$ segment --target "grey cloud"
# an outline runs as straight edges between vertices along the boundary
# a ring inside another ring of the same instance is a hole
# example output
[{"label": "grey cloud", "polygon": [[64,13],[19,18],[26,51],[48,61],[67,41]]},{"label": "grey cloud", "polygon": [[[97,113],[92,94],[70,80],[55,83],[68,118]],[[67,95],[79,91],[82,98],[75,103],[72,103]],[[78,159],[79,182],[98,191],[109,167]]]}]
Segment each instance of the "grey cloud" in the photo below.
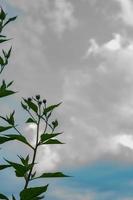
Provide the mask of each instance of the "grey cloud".
[{"label": "grey cloud", "polygon": [[[124,157],[119,142],[114,139],[117,135],[132,134],[132,119],[133,115],[132,108],[132,88],[132,78],[133,74],[132,67],[133,60],[132,55],[132,44],[127,46],[121,46],[117,49],[112,49],[112,45],[102,45],[98,45],[98,52],[95,58],[100,57],[102,61],[99,65],[93,68],[89,67],[89,58],[88,61],[88,65],[82,65],[65,68],[65,62],[63,67],[53,68],[55,67],[50,65],[46,55],[47,43],[45,40],[46,32],[46,26],[44,22],[44,10],[49,9],[47,1],[40,1],[40,4],[36,1],[18,1],[12,0],[12,3],[22,9],[25,14],[14,26],[10,28],[10,32],[14,38],[14,52],[6,75],[15,81],[15,88],[21,91],[19,95],[22,96],[29,96],[38,93],[49,98],[50,102],[63,100],[63,104],[59,110],[56,113],[59,119],[61,125],[60,128],[66,132],[61,138],[67,145],[45,148],[39,154],[38,160],[40,161],[39,168],[40,172],[46,165],[46,163],[53,169],[63,165],[71,165],[76,166],[80,164],[85,164],[97,160],[107,155],[115,159],[119,155],[123,160],[126,159],[126,154]],[[46,161],[48,155],[52,156]]]}]

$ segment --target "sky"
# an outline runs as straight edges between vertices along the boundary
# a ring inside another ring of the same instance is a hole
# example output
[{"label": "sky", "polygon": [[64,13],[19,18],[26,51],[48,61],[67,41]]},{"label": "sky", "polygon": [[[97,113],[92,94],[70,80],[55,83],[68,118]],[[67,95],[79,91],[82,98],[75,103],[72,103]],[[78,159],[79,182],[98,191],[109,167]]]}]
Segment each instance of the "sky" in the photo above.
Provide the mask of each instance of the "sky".
[{"label": "sky", "polygon": [[[15,96],[9,97],[2,102],[1,112],[5,113],[15,108],[17,117],[24,131],[32,141],[34,138],[35,127],[23,125],[22,120],[26,117],[20,106],[21,97],[27,97],[39,94],[48,100],[49,104],[54,104],[63,101],[62,105],[56,110],[55,115],[58,119],[60,128],[64,133],[60,138],[66,145],[47,146],[38,152],[38,173],[49,170],[55,171],[59,170],[64,172],[73,176],[72,178],[60,180],[47,180],[50,184],[46,199],[55,200],[133,200],[133,137],[132,133],[133,127],[133,19],[133,0],[50,0],[52,1],[44,0],[1,0],[0,3],[7,11],[10,16],[18,15],[17,21],[9,25],[6,31],[13,40],[8,45],[13,45],[13,50],[9,65],[3,75],[6,80],[14,80],[13,88],[19,92]],[[10,196],[12,192],[17,193],[23,183],[19,180],[17,181],[10,171],[6,170],[0,177],[3,181],[0,188]],[[9,145],[1,150],[2,155],[7,155],[7,150],[10,150],[10,157],[15,157],[17,151],[26,150],[18,145]],[[8,184],[12,182],[11,186]]]}]

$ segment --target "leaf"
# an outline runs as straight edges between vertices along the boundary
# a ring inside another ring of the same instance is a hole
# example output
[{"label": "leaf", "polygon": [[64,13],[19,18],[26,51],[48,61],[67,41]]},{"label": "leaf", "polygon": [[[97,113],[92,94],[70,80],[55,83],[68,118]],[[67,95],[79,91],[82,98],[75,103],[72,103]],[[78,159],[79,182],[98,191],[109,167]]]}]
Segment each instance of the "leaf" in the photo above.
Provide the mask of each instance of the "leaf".
[{"label": "leaf", "polygon": [[4,61],[2,57],[0,55],[0,65],[4,65]]},{"label": "leaf", "polygon": [[43,114],[45,115],[49,112],[54,110],[52,109],[54,109],[60,105],[61,103],[60,101],[60,103],[53,105],[50,106],[46,108],[44,108]]},{"label": "leaf", "polygon": [[0,136],[0,144],[6,143],[6,142],[10,141],[10,139],[6,137],[2,136]]},{"label": "leaf", "polygon": [[5,90],[6,88],[6,84],[4,79],[2,82],[2,84],[0,88],[1,90]]},{"label": "leaf", "polygon": [[47,191],[47,189],[48,185],[44,186],[38,187],[34,187],[25,189],[22,191],[21,190],[20,196],[20,200],[33,200],[34,199],[35,200],[39,198],[38,196]]},{"label": "leaf", "polygon": [[0,18],[2,21],[6,18],[6,14],[3,10],[2,7],[0,13]]},{"label": "leaf", "polygon": [[12,21],[16,20],[17,16],[11,18],[9,18],[3,26],[4,27],[5,26]]},{"label": "leaf", "polygon": [[3,132],[7,130],[12,128],[12,126],[8,126],[4,127],[5,126],[0,126],[0,132]]},{"label": "leaf", "polygon": [[11,39],[0,39],[0,43],[2,43],[10,40]]},{"label": "leaf", "polygon": [[56,139],[50,139],[44,143],[42,144],[65,144]]},{"label": "leaf", "polygon": [[14,126],[15,122],[14,117],[15,111],[13,111],[10,115],[10,117],[8,119],[8,123]]},{"label": "leaf", "polygon": [[12,200],[16,200],[17,199],[13,196],[15,195],[12,195]]},{"label": "leaf", "polygon": [[8,135],[4,135],[8,138],[8,141],[12,140],[16,140],[21,142],[29,146],[33,149],[33,148],[29,143],[26,138],[22,135],[12,134],[6,134]]},{"label": "leaf", "polygon": [[33,123],[37,124],[37,122],[31,118],[27,118],[29,119],[25,122],[28,123]]},{"label": "leaf", "polygon": [[16,92],[9,90],[1,90],[0,88],[0,98],[3,97],[11,95],[15,93],[16,93]]},{"label": "leaf", "polygon": [[12,45],[8,52],[6,56],[7,60],[9,58],[12,50]]},{"label": "leaf", "polygon": [[38,109],[37,105],[32,102],[33,101],[29,101],[25,99],[24,98],[25,104],[26,102],[29,107],[30,108],[35,112],[37,113]]},{"label": "leaf", "polygon": [[21,157],[23,156],[17,156],[19,157],[21,161],[24,166],[28,166],[29,159],[29,155],[25,158]]},{"label": "leaf", "polygon": [[7,200],[9,200],[6,196],[0,193],[0,199]]},{"label": "leaf", "polygon": [[0,165],[0,170],[1,170],[11,167],[10,165]]},{"label": "leaf", "polygon": [[24,177],[26,173],[27,172],[31,169],[32,165],[33,164],[28,164],[28,166],[24,166],[18,163],[12,162],[8,160],[5,159],[7,163],[8,162],[11,166],[12,167],[16,170],[15,171],[17,177]]},{"label": "leaf", "polygon": [[40,176],[36,178],[58,178],[69,177],[71,177],[64,174],[61,172],[55,172],[53,173],[44,173]]},{"label": "leaf", "polygon": [[22,106],[24,110],[27,110],[27,106],[21,102],[21,106]]},{"label": "leaf", "polygon": [[57,133],[51,134],[45,133],[41,135],[41,142],[43,142],[47,140],[57,136],[63,133]]},{"label": "leaf", "polygon": [[1,35],[0,36],[0,37],[4,37],[5,38],[7,36]]},{"label": "leaf", "polygon": [[12,85],[12,83],[15,81],[12,81],[7,84],[7,88]]}]

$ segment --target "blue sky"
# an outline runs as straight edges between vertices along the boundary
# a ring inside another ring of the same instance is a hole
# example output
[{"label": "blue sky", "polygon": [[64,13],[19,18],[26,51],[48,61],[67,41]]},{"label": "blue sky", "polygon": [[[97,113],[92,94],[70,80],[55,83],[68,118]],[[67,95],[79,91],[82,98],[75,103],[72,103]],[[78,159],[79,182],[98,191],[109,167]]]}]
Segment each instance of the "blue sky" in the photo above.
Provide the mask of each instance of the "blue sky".
[{"label": "blue sky", "polygon": [[[50,186],[46,199],[55,200],[113,200],[133,200],[133,194],[132,190],[133,184],[132,178],[133,158],[133,138],[132,134],[133,126],[133,38],[133,0],[75,0],[27,0],[7,0],[0,3],[2,4],[10,15],[18,15],[18,20],[7,28],[8,35],[14,39],[10,42],[13,46],[13,51],[9,66],[3,75],[5,79],[14,80],[14,88],[20,92],[10,99],[10,104],[7,98],[2,102],[1,113],[8,112],[15,108],[19,123],[30,141],[34,142],[35,126],[27,126],[22,122],[25,116],[18,102],[23,97],[31,96],[39,93],[51,103],[64,102],[55,113],[60,123],[60,129],[64,131],[64,135],[59,138],[67,144],[62,146],[46,147],[38,152],[38,164],[37,169],[39,173],[45,170],[60,170],[75,176],[66,180],[58,180],[50,181]],[[0,175],[4,181],[1,186],[3,191],[10,195],[11,191],[17,193],[15,184],[20,186],[18,181],[16,184],[15,179],[8,170],[4,175]],[[9,145],[1,150],[2,155],[7,156],[7,150],[10,150],[10,156],[15,159],[16,150],[27,152],[22,146]],[[6,186],[6,178],[12,182],[12,187]]]}]

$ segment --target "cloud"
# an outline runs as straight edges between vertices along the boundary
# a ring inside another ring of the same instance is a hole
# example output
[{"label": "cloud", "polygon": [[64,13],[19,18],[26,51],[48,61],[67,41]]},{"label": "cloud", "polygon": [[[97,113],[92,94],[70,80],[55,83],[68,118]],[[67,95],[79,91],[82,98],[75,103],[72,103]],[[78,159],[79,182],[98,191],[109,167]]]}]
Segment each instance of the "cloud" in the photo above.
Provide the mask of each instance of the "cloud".
[{"label": "cloud", "polygon": [[[47,43],[45,39],[47,26],[43,23],[46,16],[44,10],[49,11],[49,5],[47,1],[42,1],[38,2],[29,0],[26,5],[26,1],[18,1],[12,0],[12,3],[23,10],[26,15],[20,21],[10,28],[11,36],[15,37],[14,42],[14,50],[6,76],[15,81],[15,88],[20,91],[20,96],[29,96],[40,93],[44,98],[49,97],[51,103],[62,100],[63,104],[60,109],[56,113],[59,119],[61,131],[64,130],[65,133],[60,137],[61,141],[65,142],[65,145],[56,145],[45,148],[40,152],[38,157],[39,165],[39,171],[47,168],[46,163],[50,170],[54,170],[63,166],[72,166],[84,165],[103,158],[132,161],[132,151],[131,144],[123,143],[123,137],[126,135],[128,142],[131,137],[133,125],[133,97],[132,93],[133,89],[133,69],[132,65],[133,61],[133,41],[119,34],[114,34],[112,39],[102,44],[98,44],[94,38],[90,41],[90,45],[86,53],[86,59],[83,60],[84,64],[68,67],[66,65],[57,67],[51,66],[46,55]],[[64,9],[67,1],[63,1],[60,6],[56,4],[56,9]],[[91,57],[99,63],[92,67],[90,60]]]},{"label": "cloud", "polygon": [[[35,13],[38,14],[39,18],[42,18],[42,22],[44,20],[44,23],[47,19],[47,23],[56,34],[60,37],[61,37],[63,33],[67,30],[73,30],[78,24],[78,22],[74,15],[74,7],[72,3],[67,0],[55,0],[51,3],[47,0],[42,1],[42,0],[38,3],[38,2],[29,0],[28,3],[24,0],[23,2],[19,2],[15,0],[13,0],[11,3],[21,9],[26,13],[29,15],[29,14],[34,12],[36,9],[36,11],[39,10],[39,13]],[[43,28],[44,24],[43,22],[43,26],[42,26]],[[41,17],[40,15],[41,13]],[[34,15],[35,17],[35,14]],[[40,20],[41,22],[41,19]]]},{"label": "cloud", "polygon": [[121,13],[119,14],[119,18],[121,18],[126,25],[133,26],[133,19],[132,21],[133,17],[133,4],[132,0],[114,0],[119,3],[121,8]]},{"label": "cloud", "polygon": [[[124,45],[124,44],[128,42],[127,41],[125,38],[121,38],[123,37],[119,34],[113,34],[113,36],[114,38],[106,43],[105,43],[100,46],[95,40],[96,39],[90,39],[89,42],[90,44],[88,49],[85,54],[84,58],[87,58],[89,55],[94,54],[92,55],[99,54],[103,54],[107,52],[109,53],[109,52],[113,53],[111,52],[117,52],[123,48],[125,48]],[[133,45],[131,42],[126,48],[130,50],[131,49],[132,51]]]},{"label": "cloud", "polygon": [[47,14],[47,18],[51,20],[51,26],[54,31],[55,31],[60,37],[65,30],[70,30],[74,29],[77,25],[78,23],[76,19],[73,14],[74,13],[74,9],[73,4],[66,0],[55,0],[55,9],[51,11]]}]

